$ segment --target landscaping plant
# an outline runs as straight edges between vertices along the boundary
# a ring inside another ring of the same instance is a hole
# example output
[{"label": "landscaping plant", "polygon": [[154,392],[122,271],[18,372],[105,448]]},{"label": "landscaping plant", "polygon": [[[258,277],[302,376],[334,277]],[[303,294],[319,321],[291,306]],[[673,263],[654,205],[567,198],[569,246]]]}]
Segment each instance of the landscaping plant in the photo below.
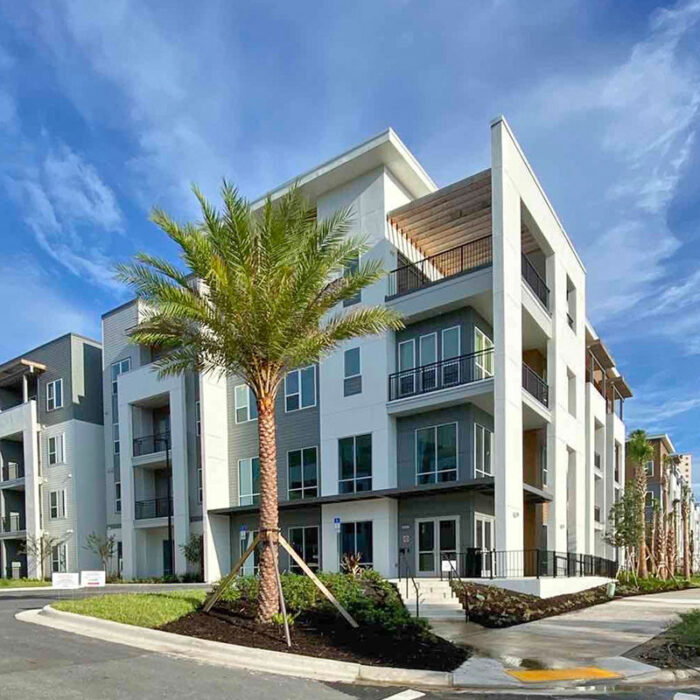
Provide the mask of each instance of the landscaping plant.
[{"label": "landscaping plant", "polygon": [[118,277],[130,285],[146,307],[144,318],[130,335],[134,343],[161,347],[164,351],[155,363],[159,376],[176,375],[189,370],[238,376],[247,383],[257,401],[260,475],[260,590],[258,602],[258,619],[269,622],[280,606],[275,571],[278,565],[278,531],[277,451],[275,437],[275,400],[280,383],[288,371],[316,363],[344,341],[403,327],[396,313],[385,307],[356,304],[363,289],[385,277],[380,260],[361,259],[367,248],[363,239],[351,234],[351,216],[347,208],[319,221],[315,209],[296,188],[256,210],[226,181],[221,188],[222,208],[218,210],[195,188],[201,211],[201,221],[179,224],[158,208],[152,211],[151,218],[178,247],[184,268],[143,252],[132,263],[118,266]]},{"label": "landscaping plant", "polygon": [[648,440],[646,430],[635,430],[630,435],[627,445],[627,454],[635,467],[634,486],[639,496],[637,505],[641,524],[637,546],[637,568],[639,576],[645,579],[648,575],[646,533],[645,518],[645,496],[647,488],[647,478],[645,465],[653,456],[653,446]]}]

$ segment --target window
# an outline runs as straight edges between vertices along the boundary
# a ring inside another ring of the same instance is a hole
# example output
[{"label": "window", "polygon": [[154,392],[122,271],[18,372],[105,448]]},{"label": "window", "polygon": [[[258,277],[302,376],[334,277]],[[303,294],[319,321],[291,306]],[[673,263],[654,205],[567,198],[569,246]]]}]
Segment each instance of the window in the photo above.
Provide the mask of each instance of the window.
[{"label": "window", "polygon": [[651,460],[646,462],[644,466],[647,476],[653,476],[654,472],[654,462],[655,461]]},{"label": "window", "polygon": [[112,364],[111,369],[112,395],[117,395],[118,391],[118,377],[122,374],[129,372],[131,368],[131,358],[126,358]]},{"label": "window", "polygon": [[492,352],[493,344],[492,340],[482,331],[476,327],[474,329],[474,348],[475,354],[474,358],[475,370],[475,379],[482,379],[493,376],[493,357],[494,353]]},{"label": "window", "polygon": [[426,484],[453,481],[457,480],[457,423],[452,423],[438,426],[433,426],[416,430],[416,475],[417,484]]},{"label": "window", "polygon": [[200,401],[195,401],[195,432],[197,437],[201,436],[201,406]]},{"label": "window", "polygon": [[568,411],[572,416],[576,417],[576,376],[571,370],[567,368],[568,392]]},{"label": "window", "polygon": [[65,450],[64,452],[65,445],[64,434],[63,433],[48,438],[48,461],[49,465],[63,464],[65,460]]},{"label": "window", "polygon": [[344,556],[354,556],[359,555],[360,559],[360,565],[364,567],[371,568],[373,563],[373,544],[372,521],[341,523],[341,561]]},{"label": "window", "polygon": [[614,480],[618,482],[620,481],[621,463],[621,445],[616,440],[614,448]]},{"label": "window", "polygon": [[285,411],[290,412],[301,409],[316,406],[316,390],[315,383],[316,379],[315,366],[312,365],[308,367],[291,371],[285,377]]},{"label": "window", "polygon": [[66,518],[66,493],[64,489],[61,490],[51,491],[49,495],[50,515],[50,519]]},{"label": "window", "polygon": [[67,572],[67,548],[65,543],[56,545],[52,549],[52,572],[63,573]]},{"label": "window", "polygon": [[435,389],[437,385],[437,333],[431,333],[419,337],[419,357],[420,371],[419,375],[420,385],[420,390],[426,392]]},{"label": "window", "polygon": [[493,432],[478,424],[475,424],[475,472],[477,477],[482,476],[492,476],[492,450]]},{"label": "window", "polygon": [[62,379],[58,379],[51,382],[48,382],[46,386],[47,390],[47,411],[57,410],[63,406],[63,390]]},{"label": "window", "polygon": [[[344,276],[349,276],[355,273],[359,266],[359,256],[353,260],[345,266]],[[350,298],[343,301],[343,306],[346,307],[361,302],[361,291],[358,291],[354,296]]]},{"label": "window", "polygon": [[544,489],[548,486],[548,475],[547,452],[547,447],[546,442],[543,442],[540,447],[540,462],[541,484]]},{"label": "window", "polygon": [[[442,330],[442,378],[443,386],[450,386],[460,383],[460,364],[458,359],[461,352],[460,327],[456,326]],[[451,359],[455,359],[455,362],[447,362]]]},{"label": "window", "polygon": [[260,499],[260,470],[259,457],[243,459],[238,461],[239,481],[239,505],[255,505],[259,503]]},{"label": "window", "polygon": [[654,496],[652,491],[647,491],[645,495],[645,506],[649,507],[653,507],[654,503]]},{"label": "window", "polygon": [[362,389],[361,362],[360,349],[361,348],[357,347],[344,351],[344,396],[349,396],[361,393]]},{"label": "window", "polygon": [[602,458],[599,452],[594,452],[594,464],[595,468],[599,471],[602,470]]},{"label": "window", "polygon": [[202,466],[200,465],[197,470],[198,488],[198,502],[201,503],[203,502],[203,481]]},{"label": "window", "polygon": [[258,416],[257,403],[255,396],[247,385],[243,384],[235,387],[234,393],[235,411],[235,420],[237,424],[257,419]]},{"label": "window", "polygon": [[115,484],[115,513],[121,513],[121,483],[117,481]]},{"label": "window", "polygon": [[367,491],[372,490],[372,445],[371,434],[350,437],[339,439],[339,493],[349,493]]},{"label": "window", "polygon": [[317,450],[316,446],[288,452],[288,496],[291,500],[318,497],[318,471]]},{"label": "window", "polygon": [[[289,529],[289,542],[305,563],[313,570],[318,570],[319,566],[319,526],[306,526],[304,527],[294,527]],[[290,557],[290,572],[301,574],[303,569]]]},{"label": "window", "polygon": [[412,340],[402,341],[398,345],[399,392],[400,396],[410,395],[415,393],[415,342]]},{"label": "window", "polygon": [[118,423],[114,423],[112,427],[113,437],[113,451],[115,455],[119,455],[120,453],[119,425]]}]

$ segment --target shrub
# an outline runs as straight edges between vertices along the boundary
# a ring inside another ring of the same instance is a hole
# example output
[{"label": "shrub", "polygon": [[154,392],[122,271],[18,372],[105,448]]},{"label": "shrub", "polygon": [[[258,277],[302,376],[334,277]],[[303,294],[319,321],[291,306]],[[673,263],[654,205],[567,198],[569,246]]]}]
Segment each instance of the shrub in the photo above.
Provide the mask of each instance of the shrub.
[{"label": "shrub", "polygon": [[623,596],[628,595],[646,594],[663,592],[687,589],[695,585],[692,581],[684,578],[679,578],[663,580],[654,576],[643,578],[636,577],[627,572],[620,572],[618,575],[618,584],[616,593]]}]

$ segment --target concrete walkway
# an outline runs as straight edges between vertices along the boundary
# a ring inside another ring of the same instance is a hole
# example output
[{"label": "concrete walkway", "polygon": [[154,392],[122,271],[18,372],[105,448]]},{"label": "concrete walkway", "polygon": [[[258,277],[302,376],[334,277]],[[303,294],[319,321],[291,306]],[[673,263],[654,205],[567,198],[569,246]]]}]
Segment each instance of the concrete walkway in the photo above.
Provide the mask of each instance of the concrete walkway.
[{"label": "concrete walkway", "polygon": [[700,589],[689,589],[682,591],[625,598],[570,613],[504,629],[487,629],[473,623],[433,620],[430,624],[436,633],[454,642],[467,644],[476,649],[478,655],[500,659],[507,666],[515,667],[532,665],[548,668],[561,668],[575,664],[583,664],[622,656],[630,650],[665,630],[669,624],[677,619],[677,613],[700,607]]}]

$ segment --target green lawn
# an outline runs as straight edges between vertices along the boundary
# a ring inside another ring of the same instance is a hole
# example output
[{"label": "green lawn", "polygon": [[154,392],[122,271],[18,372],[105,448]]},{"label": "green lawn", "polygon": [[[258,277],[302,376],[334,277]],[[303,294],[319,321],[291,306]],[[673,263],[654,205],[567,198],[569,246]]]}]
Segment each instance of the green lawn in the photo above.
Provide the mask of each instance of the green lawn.
[{"label": "green lawn", "polygon": [[35,587],[47,587],[52,586],[50,582],[38,579],[10,579],[0,578],[0,588],[12,588]]},{"label": "green lawn", "polygon": [[59,610],[100,618],[142,627],[155,628],[179,618],[195,610],[204,601],[206,590],[188,590],[163,593],[134,593],[97,596],[76,600],[67,600],[53,603],[53,607]]},{"label": "green lawn", "polygon": [[694,647],[700,651],[700,609],[696,609],[679,615],[681,621],[669,629],[669,634],[677,643]]}]

